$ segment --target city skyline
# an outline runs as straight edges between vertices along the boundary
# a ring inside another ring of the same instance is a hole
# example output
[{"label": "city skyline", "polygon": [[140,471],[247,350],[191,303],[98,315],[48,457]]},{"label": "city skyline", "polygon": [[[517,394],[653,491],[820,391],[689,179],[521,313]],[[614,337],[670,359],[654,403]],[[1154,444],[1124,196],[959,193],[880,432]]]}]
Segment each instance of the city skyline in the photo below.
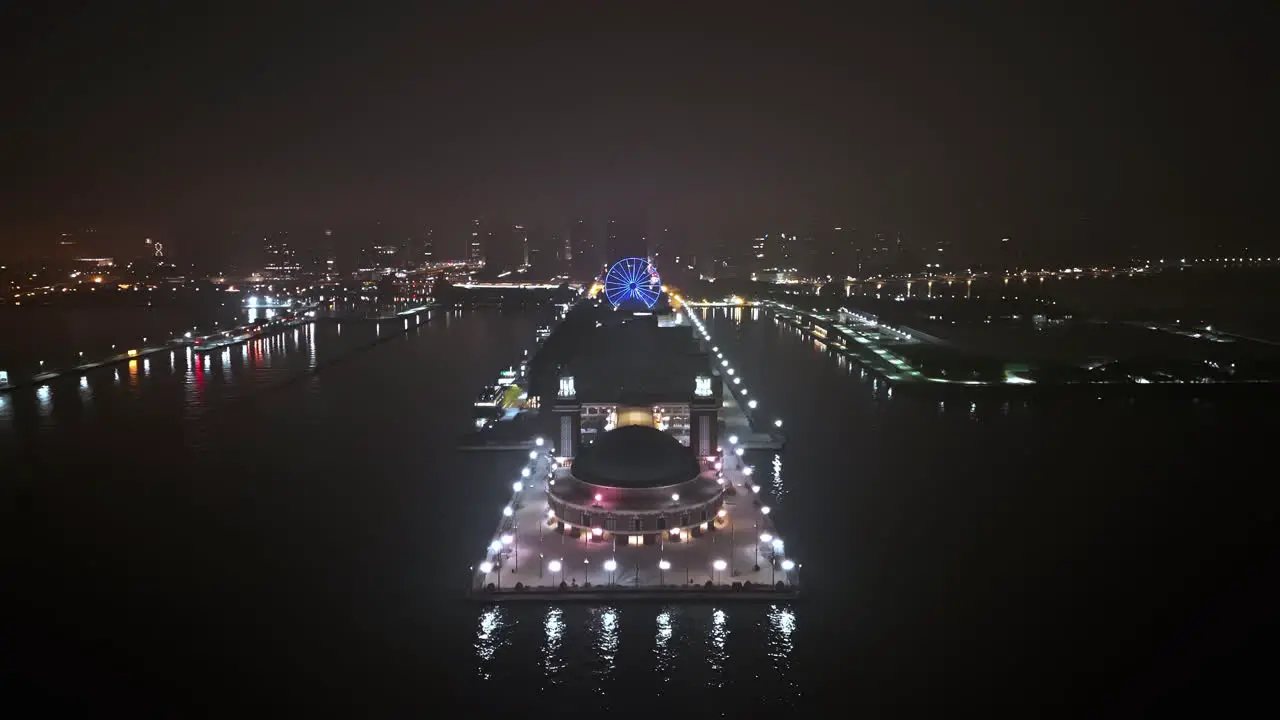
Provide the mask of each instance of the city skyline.
[{"label": "city skyline", "polygon": [[[1038,248],[1098,252],[1131,243],[1193,250],[1224,241],[1254,246],[1269,242],[1275,220],[1260,191],[1272,171],[1256,152],[1270,122],[1256,89],[1266,72],[1255,34],[1264,26],[1241,12],[1073,13],[1073,18],[1023,16],[976,7],[939,16],[902,10],[844,25],[817,16],[773,12],[766,26],[745,9],[737,16],[682,14],[678,24],[653,8],[638,14],[615,8],[596,15],[379,6],[303,14],[267,11],[199,16],[128,4],[16,12],[6,29],[18,62],[4,71],[19,106],[1,143],[14,168],[4,187],[11,206],[0,223],[0,253],[20,256],[51,237],[92,226],[124,237],[160,237],[183,250],[246,252],[228,238],[246,228],[357,227],[379,221],[419,228],[455,226],[477,215],[535,227],[579,216],[640,215],[678,228],[699,249],[773,228],[861,227],[969,248],[1006,236],[1025,238]],[[133,42],[115,41],[126,27]]]}]

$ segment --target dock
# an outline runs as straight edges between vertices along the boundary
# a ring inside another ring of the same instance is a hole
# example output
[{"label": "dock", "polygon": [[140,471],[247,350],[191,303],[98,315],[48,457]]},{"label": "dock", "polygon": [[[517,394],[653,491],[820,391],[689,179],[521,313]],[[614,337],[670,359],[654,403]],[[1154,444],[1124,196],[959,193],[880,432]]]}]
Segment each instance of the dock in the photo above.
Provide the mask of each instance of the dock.
[{"label": "dock", "polygon": [[554,458],[541,451],[526,466],[528,477],[514,477],[509,516],[504,509],[483,562],[472,568],[466,596],[473,600],[488,603],[525,602],[620,602],[629,601],[732,602],[772,602],[794,600],[800,596],[799,566],[786,559],[783,541],[755,490],[744,465],[733,452],[726,453],[724,475],[730,489],[725,504],[726,515],[715,529],[705,530],[689,541],[633,546],[611,533],[586,532],[577,538],[558,532],[550,521],[545,484],[552,474]]}]

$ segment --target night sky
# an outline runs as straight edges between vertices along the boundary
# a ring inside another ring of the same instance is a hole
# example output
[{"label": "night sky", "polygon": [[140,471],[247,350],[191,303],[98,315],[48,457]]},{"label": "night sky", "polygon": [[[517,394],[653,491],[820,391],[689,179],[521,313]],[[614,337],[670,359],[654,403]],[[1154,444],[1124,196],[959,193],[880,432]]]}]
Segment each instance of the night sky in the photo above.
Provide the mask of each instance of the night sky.
[{"label": "night sky", "polygon": [[6,57],[0,249],[18,255],[90,224],[115,237],[166,237],[216,256],[235,230],[362,226],[379,220],[401,229],[454,228],[471,216],[560,227],[575,215],[639,214],[678,227],[695,245],[774,228],[818,228],[838,224],[975,246],[1009,234],[1036,245],[1136,243],[1149,247],[1271,246],[1276,224],[1263,192],[1275,184],[1275,68],[1263,43],[1278,27],[1262,3],[1205,3],[1195,12],[1174,12],[1172,5],[1024,3],[1019,11],[978,3],[936,3],[874,14],[831,2],[802,17],[780,3],[720,4],[716,12],[652,3],[580,3],[448,3],[367,1],[356,3],[183,3],[6,3],[0,15]]}]

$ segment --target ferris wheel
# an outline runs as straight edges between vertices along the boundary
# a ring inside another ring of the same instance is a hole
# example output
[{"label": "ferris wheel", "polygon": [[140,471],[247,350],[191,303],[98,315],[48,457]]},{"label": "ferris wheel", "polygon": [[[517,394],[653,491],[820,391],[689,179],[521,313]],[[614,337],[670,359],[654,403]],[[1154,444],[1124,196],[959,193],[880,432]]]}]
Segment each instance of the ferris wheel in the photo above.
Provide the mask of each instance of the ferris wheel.
[{"label": "ferris wheel", "polygon": [[627,301],[639,301],[650,309],[657,303],[661,290],[661,280],[656,270],[650,262],[643,258],[630,257],[620,260],[610,267],[604,278],[604,291],[608,301],[616,307]]}]

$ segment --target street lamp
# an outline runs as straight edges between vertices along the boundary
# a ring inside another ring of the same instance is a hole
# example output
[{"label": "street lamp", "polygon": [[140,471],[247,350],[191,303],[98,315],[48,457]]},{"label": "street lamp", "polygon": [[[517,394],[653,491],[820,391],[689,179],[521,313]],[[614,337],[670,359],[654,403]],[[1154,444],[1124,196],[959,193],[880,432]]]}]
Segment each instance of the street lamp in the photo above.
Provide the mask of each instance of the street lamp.
[{"label": "street lamp", "polygon": [[535,446],[539,447],[543,447],[545,440],[541,437],[536,437],[534,443],[535,441]]},{"label": "street lamp", "polygon": [[751,410],[756,408],[758,404],[756,400],[752,399],[748,401],[748,406]]},{"label": "street lamp", "polygon": [[737,444],[739,439],[737,435],[731,435],[728,439],[730,444],[732,445],[736,445]]},{"label": "street lamp", "polygon": [[671,496],[671,500],[674,502],[678,502],[680,498],[679,494],[674,492]]},{"label": "street lamp", "polygon": [[671,568],[670,562],[663,559],[658,564],[660,571],[660,585],[665,585],[664,578],[664,573]]},{"label": "street lamp", "polygon": [[499,552],[502,548],[502,544],[499,540],[495,540],[490,543],[489,549],[494,552]]},{"label": "street lamp", "polygon": [[763,515],[767,515],[771,512],[771,508],[768,506],[762,506],[761,508],[761,512]]},{"label": "street lamp", "polygon": [[727,563],[723,559],[718,559],[713,562],[713,567],[716,572],[716,584],[719,584],[719,573],[724,571],[727,567]]},{"label": "street lamp", "polygon": [[753,466],[745,466],[742,471],[744,475],[749,477],[753,474],[754,470]]},{"label": "street lamp", "polygon": [[536,459],[538,455],[536,451],[531,450],[529,453],[529,458],[530,460],[534,460]]},{"label": "street lamp", "polygon": [[780,419],[776,419],[775,422],[775,427],[781,428],[784,422]]},{"label": "street lamp", "polygon": [[521,476],[526,478],[531,475],[531,471],[529,467],[524,467],[521,471]]},{"label": "street lamp", "polygon": [[479,569],[482,574],[486,575],[491,572],[492,572],[494,567],[492,563],[488,561],[484,561],[479,565]]},{"label": "street lamp", "polygon": [[740,457],[744,455],[744,448],[740,447],[735,448],[735,454]]},{"label": "street lamp", "polygon": [[558,560],[551,560],[548,564],[548,570],[553,574],[557,573],[561,573],[560,581],[563,582],[563,574],[562,572],[563,568],[562,563]]},{"label": "street lamp", "polygon": [[505,517],[511,517],[514,511],[512,507],[508,505],[504,507],[502,512]]},{"label": "street lamp", "polygon": [[610,580],[610,584],[614,584],[616,579],[615,573],[617,568],[617,564],[615,560],[611,558],[604,563],[604,569],[611,574]]},{"label": "street lamp", "polygon": [[509,545],[514,541],[513,535],[508,533],[503,535],[500,540],[502,546]]},{"label": "street lamp", "polygon": [[514,492],[517,493],[521,492],[523,489],[523,483],[520,481],[515,481],[512,486]]}]

